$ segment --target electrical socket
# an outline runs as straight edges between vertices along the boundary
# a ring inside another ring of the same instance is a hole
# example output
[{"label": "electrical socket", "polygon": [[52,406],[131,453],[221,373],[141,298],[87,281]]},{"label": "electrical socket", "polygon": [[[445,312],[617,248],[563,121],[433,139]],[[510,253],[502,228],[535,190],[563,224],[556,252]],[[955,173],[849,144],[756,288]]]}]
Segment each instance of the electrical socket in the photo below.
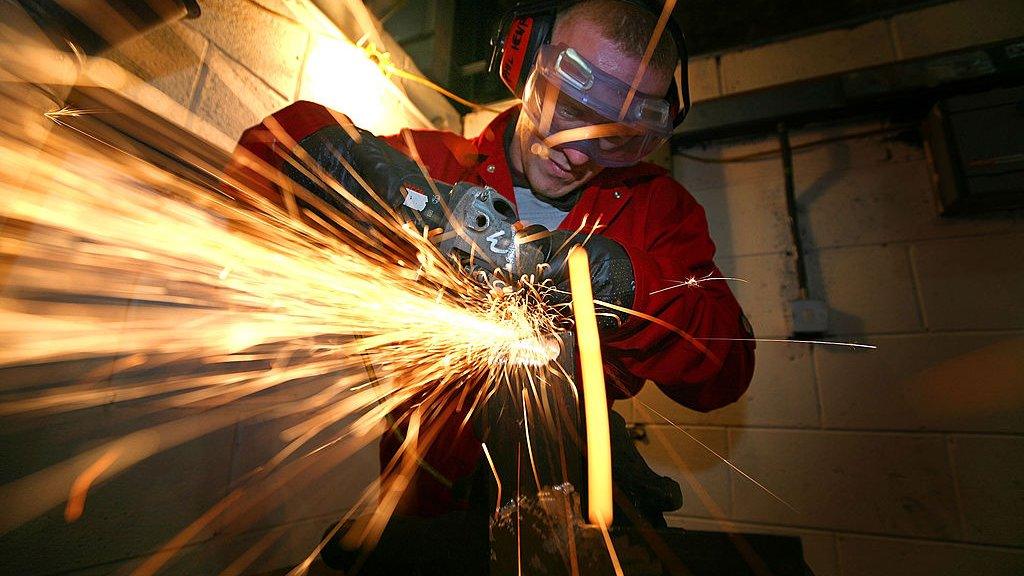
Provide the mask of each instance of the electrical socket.
[{"label": "electrical socket", "polygon": [[818,335],[826,333],[828,329],[828,307],[826,303],[819,300],[803,299],[790,302],[793,335]]}]

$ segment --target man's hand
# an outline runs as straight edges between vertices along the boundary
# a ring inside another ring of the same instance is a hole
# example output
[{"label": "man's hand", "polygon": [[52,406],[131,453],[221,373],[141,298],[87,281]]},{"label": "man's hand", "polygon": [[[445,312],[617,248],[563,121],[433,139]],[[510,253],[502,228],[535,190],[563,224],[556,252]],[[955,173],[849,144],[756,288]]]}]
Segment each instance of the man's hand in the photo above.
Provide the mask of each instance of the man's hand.
[{"label": "man's hand", "polygon": [[[306,137],[299,144],[312,159],[315,166],[306,168],[315,174],[321,172],[333,178],[358,200],[381,214],[383,208],[401,212],[406,201],[406,188],[411,187],[420,191],[424,196],[432,194],[432,188],[415,162],[365,130],[357,129],[360,136],[358,142],[353,140],[350,132],[339,126],[328,126]],[[303,172],[290,165],[284,171],[293,180],[343,212],[352,214],[352,208],[347,201],[329,187],[322,186],[309,180]],[[346,162],[372,192],[367,191],[359,180],[345,167]],[[408,220],[415,220],[415,212],[406,213]]]},{"label": "man's hand", "polygon": [[[545,238],[537,240],[542,243],[545,259],[538,271],[538,283],[543,282],[547,289],[540,289],[545,300],[551,305],[563,307],[567,313],[571,295],[567,260],[570,249],[577,245],[582,245],[589,255],[594,299],[629,309],[634,303],[635,279],[632,264],[624,248],[614,240],[600,235],[587,236],[564,230],[554,230]],[[628,318],[625,313],[598,305],[598,327],[603,331],[614,331]]]}]

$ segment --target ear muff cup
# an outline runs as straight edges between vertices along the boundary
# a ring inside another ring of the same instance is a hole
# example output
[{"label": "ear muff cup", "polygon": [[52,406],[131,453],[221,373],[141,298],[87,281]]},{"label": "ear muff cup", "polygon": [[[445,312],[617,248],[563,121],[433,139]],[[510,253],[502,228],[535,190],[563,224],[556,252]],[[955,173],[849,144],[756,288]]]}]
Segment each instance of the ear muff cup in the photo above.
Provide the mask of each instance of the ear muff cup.
[{"label": "ear muff cup", "polygon": [[491,69],[497,72],[503,83],[518,98],[522,97],[526,82],[537,56],[539,48],[550,41],[559,6],[565,6],[562,2],[543,2],[528,4],[518,4],[502,17],[497,34],[492,40]]},{"label": "ear muff cup", "polygon": [[[497,30],[491,41],[492,51],[489,70],[498,74],[504,84],[517,98],[521,98],[540,47],[550,42],[557,14],[577,2],[571,1],[548,1],[537,2],[520,2],[502,16]],[[669,18],[665,31],[673,38],[681,65],[681,76],[678,83],[673,79],[666,95],[674,114],[673,126],[677,126],[682,123],[690,108],[690,100],[688,80],[688,56],[683,33],[674,18]],[[621,0],[645,10],[657,16],[661,14],[662,4],[656,0]]]}]

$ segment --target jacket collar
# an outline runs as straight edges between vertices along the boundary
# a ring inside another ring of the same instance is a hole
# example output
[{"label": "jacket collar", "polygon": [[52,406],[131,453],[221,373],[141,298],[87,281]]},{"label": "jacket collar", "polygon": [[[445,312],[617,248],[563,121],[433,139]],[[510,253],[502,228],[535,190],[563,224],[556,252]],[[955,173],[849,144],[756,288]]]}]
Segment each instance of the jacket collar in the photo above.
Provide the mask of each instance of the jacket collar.
[{"label": "jacket collar", "polygon": [[489,124],[473,141],[478,153],[478,163],[468,171],[475,174],[475,179],[497,190],[511,201],[515,203],[512,177],[505,150],[505,132],[514,125],[518,117],[520,106],[514,106],[499,114]]}]

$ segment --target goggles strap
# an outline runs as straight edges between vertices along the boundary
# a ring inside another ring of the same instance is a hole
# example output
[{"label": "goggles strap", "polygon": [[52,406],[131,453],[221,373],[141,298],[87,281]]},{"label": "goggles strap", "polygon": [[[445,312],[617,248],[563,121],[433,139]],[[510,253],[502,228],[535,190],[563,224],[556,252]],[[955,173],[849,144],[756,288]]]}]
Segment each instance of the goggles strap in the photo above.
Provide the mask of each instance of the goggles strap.
[{"label": "goggles strap", "polygon": [[568,143],[573,142],[615,136],[631,136],[636,135],[636,131],[618,123],[613,122],[601,124],[582,126],[557,132],[544,139],[543,142],[546,147],[551,148]]},{"label": "goggles strap", "polygon": [[663,7],[654,31],[648,43],[644,54],[619,113],[619,120],[621,121],[625,118],[627,111],[632,103],[637,88],[647,69],[649,61],[662,36],[677,0],[666,0]]}]

